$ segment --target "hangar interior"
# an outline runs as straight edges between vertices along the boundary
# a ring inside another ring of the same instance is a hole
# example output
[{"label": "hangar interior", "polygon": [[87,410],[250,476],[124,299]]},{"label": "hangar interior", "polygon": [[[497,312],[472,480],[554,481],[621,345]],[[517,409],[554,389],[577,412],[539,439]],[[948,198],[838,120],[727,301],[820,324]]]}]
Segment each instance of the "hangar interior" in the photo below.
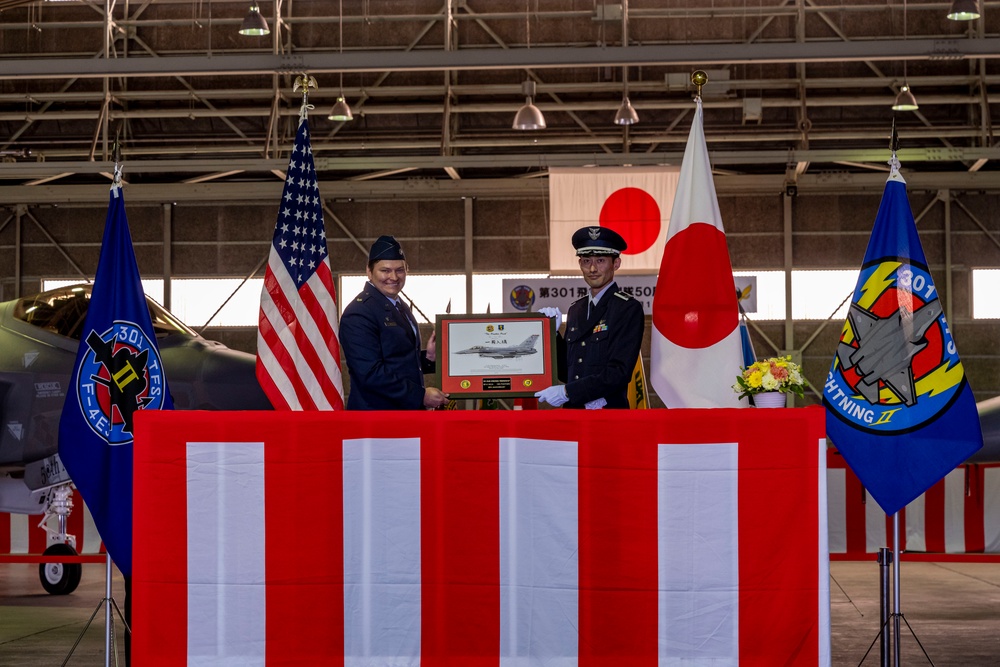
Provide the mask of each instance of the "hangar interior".
[{"label": "hangar interior", "polygon": [[[303,95],[292,89],[299,74],[314,78],[309,118],[333,272],[362,273],[367,246],[380,234],[394,234],[406,249],[413,274],[547,273],[548,269],[548,170],[555,166],[679,165],[693,114],[691,71],[706,70],[704,125],[733,266],[736,271],[858,270],[887,174],[892,124],[923,246],[977,400],[1000,395],[1000,320],[974,316],[972,271],[1000,268],[1000,151],[993,136],[991,91],[1000,89],[1000,2],[981,0],[978,20],[948,20],[951,1],[857,0],[418,0],[96,0],[0,2],[0,300],[38,292],[42,279],[92,278],[97,262],[116,145],[120,147],[130,225],[142,276],[165,279],[164,306],[171,307],[170,279],[262,275]],[[752,333],[758,354],[791,353],[802,360],[810,383],[821,388],[844,319],[800,320],[753,320]],[[251,352],[257,337],[252,327],[210,327],[203,334]],[[528,93],[545,117],[546,129],[516,131],[511,124]],[[253,5],[270,30],[265,36],[238,33]],[[893,111],[892,104],[905,85],[920,103],[917,110]],[[639,122],[617,126],[614,115],[627,95]],[[354,113],[350,122],[327,118],[341,95]]]}]

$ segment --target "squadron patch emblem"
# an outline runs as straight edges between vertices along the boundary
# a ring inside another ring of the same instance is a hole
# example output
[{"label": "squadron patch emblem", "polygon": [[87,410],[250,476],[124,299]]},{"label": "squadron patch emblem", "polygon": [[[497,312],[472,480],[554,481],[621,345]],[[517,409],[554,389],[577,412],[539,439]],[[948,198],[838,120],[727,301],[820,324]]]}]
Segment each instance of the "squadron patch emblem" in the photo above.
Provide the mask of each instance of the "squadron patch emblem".
[{"label": "squadron patch emblem", "polygon": [[134,322],[115,321],[112,327],[100,335],[92,329],[86,338],[87,350],[82,359],[77,377],[78,400],[83,417],[93,431],[110,445],[129,444],[133,439],[133,416],[136,411],[144,409],[161,409],[163,401],[165,385],[161,362],[157,348]]},{"label": "squadron patch emblem", "polygon": [[533,289],[526,285],[517,285],[509,292],[509,301],[514,308],[519,311],[524,311],[531,307],[535,301],[535,294]]},{"label": "squadron patch emblem", "polygon": [[946,411],[959,394],[965,382],[964,371],[927,267],[886,259],[864,267],[846,321],[833,365],[824,388],[824,397],[833,414],[849,425],[867,432],[887,435],[905,433],[931,422]]}]

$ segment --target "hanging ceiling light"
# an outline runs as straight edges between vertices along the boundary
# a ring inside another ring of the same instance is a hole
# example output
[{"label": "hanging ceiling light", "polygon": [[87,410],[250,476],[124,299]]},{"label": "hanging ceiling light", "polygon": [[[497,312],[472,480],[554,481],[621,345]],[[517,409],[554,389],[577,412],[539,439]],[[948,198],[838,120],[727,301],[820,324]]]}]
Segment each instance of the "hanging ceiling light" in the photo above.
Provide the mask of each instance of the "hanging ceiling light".
[{"label": "hanging ceiling light", "polygon": [[[518,109],[512,124],[512,128],[518,130],[538,130],[546,128],[546,122],[540,109],[534,105],[533,101],[536,91],[535,82],[530,78],[522,83],[522,91],[525,96],[525,104]],[[530,50],[530,12],[528,0],[525,0],[526,47]]]},{"label": "hanging ceiling light", "polygon": [[948,19],[959,21],[965,21],[978,19],[981,15],[979,3],[979,0],[954,0],[947,16]]},{"label": "hanging ceiling light", "polygon": [[[345,122],[353,120],[353,114],[345,98],[343,90],[343,72],[341,68],[340,75],[340,94],[335,103],[328,116],[329,120]],[[343,50],[343,23],[342,4],[343,0],[339,1],[339,52],[342,56]]]},{"label": "hanging ceiling light", "polygon": [[340,95],[337,99],[328,117],[329,120],[340,121],[349,121],[353,120],[353,115],[351,110],[344,97]]},{"label": "hanging ceiling light", "polygon": [[270,30],[265,19],[260,13],[258,2],[253,1],[247,15],[244,19],[241,27],[238,32],[242,35],[255,36],[261,36],[270,34]]},{"label": "hanging ceiling light", "polygon": [[[628,94],[628,66],[622,67],[623,87],[623,96],[622,101],[616,112],[614,119],[615,124],[621,126],[627,126],[635,124],[639,122],[638,114],[631,103]],[[628,47],[628,0],[623,0],[622,5],[622,47]]]},{"label": "hanging ceiling light", "polygon": [[528,79],[522,85],[522,89],[526,99],[525,104],[519,108],[515,116],[512,126],[513,129],[522,130],[537,130],[546,128],[546,123],[543,115],[540,109],[533,104],[533,98],[535,94],[535,81]]},{"label": "hanging ceiling light", "polygon": [[627,94],[625,94],[614,118],[615,125],[624,126],[633,125],[639,121],[637,113],[630,101]]},{"label": "hanging ceiling light", "polygon": [[908,85],[904,84],[901,88],[895,99],[894,103],[891,108],[895,111],[913,111],[918,109],[919,107],[914,95]]},{"label": "hanging ceiling light", "polygon": [[[903,59],[904,73],[904,80],[891,108],[895,111],[914,111],[919,108],[914,95],[910,89],[907,78],[907,61]],[[903,39],[906,40],[907,34],[907,5],[906,0],[903,0]]]}]

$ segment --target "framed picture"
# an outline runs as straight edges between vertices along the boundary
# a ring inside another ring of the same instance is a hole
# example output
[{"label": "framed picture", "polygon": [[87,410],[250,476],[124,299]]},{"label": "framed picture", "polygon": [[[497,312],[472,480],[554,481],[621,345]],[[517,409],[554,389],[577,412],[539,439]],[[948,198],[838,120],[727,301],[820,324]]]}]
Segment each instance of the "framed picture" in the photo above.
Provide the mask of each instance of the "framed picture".
[{"label": "framed picture", "polygon": [[436,323],[437,373],[438,387],[455,398],[498,397],[532,397],[536,391],[549,387],[556,382],[555,343],[556,322],[540,313],[511,313],[492,315],[438,315]]}]

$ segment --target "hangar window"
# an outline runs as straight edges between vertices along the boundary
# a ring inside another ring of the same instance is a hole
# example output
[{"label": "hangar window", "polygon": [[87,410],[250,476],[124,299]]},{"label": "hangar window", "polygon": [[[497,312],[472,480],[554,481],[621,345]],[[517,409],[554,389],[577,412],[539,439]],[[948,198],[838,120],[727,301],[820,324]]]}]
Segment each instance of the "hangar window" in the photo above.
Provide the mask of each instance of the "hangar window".
[{"label": "hangar window", "polygon": [[993,319],[1000,318],[1000,298],[996,295],[1000,294],[1000,269],[972,269],[972,319]]},{"label": "hangar window", "polygon": [[[407,300],[414,303],[413,313],[418,323],[434,322],[438,313],[445,313],[450,305],[451,314],[465,314],[466,287],[464,274],[437,274],[431,275],[407,274],[405,287],[403,293]],[[363,274],[342,274],[338,298],[341,314],[349,301],[361,292],[367,279]]]},{"label": "hangar window", "polygon": [[792,271],[792,317],[797,320],[824,320],[831,317],[834,321],[845,321],[851,300],[858,279],[859,271],[853,270],[808,270]]},{"label": "hangar window", "polygon": [[785,306],[784,301],[785,288],[784,283],[784,273],[780,271],[734,271],[734,277],[756,277],[756,294],[750,294],[752,307],[745,306],[748,318],[752,320],[779,320],[784,319]]},{"label": "hangar window", "polygon": [[244,284],[242,278],[186,278],[171,280],[171,312],[197,330],[207,325],[213,327],[232,327],[257,326],[260,306],[260,297],[263,284],[263,278],[248,279]]},{"label": "hangar window", "polygon": [[[845,319],[858,275],[857,270],[798,270],[791,273],[792,294],[792,317],[796,320],[824,320],[831,317],[834,321]],[[755,276],[757,280],[756,311],[747,313],[750,320],[785,320],[785,273],[781,271],[763,271],[734,271],[735,276]]]}]

